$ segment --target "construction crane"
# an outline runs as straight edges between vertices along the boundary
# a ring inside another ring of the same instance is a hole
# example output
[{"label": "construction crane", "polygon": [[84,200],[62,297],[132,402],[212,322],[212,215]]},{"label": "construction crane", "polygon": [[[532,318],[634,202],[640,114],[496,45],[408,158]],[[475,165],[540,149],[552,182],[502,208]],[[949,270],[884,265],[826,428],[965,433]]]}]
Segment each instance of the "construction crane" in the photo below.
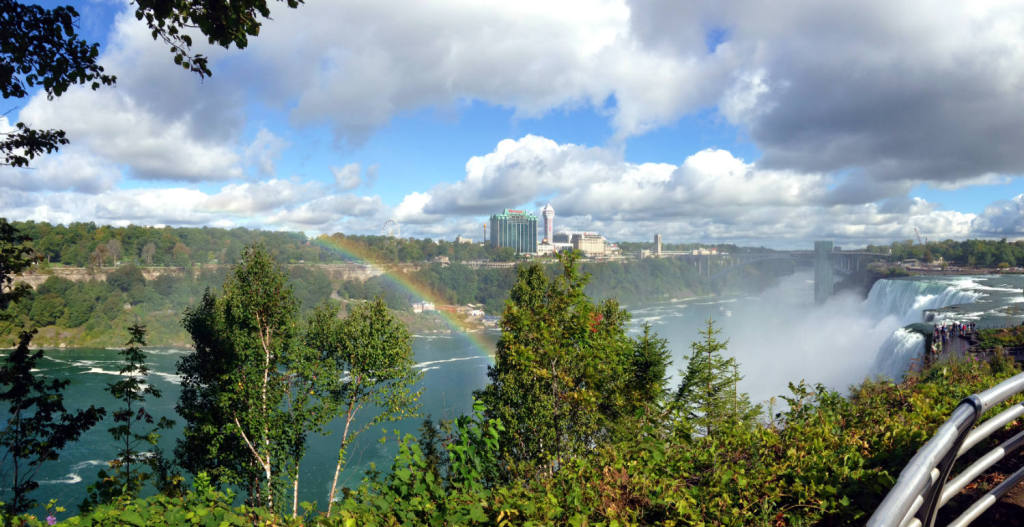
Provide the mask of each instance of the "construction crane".
[{"label": "construction crane", "polygon": [[924,241],[922,241],[922,237],[920,232],[917,226],[914,226],[914,228],[917,238],[919,244],[922,245],[926,245],[927,243],[927,239],[924,239]]}]

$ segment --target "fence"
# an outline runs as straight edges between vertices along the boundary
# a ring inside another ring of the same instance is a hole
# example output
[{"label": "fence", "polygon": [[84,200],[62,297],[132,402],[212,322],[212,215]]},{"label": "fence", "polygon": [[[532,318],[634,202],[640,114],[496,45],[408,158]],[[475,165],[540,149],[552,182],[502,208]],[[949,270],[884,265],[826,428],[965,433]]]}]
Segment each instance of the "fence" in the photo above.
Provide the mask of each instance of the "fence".
[{"label": "fence", "polygon": [[[937,512],[967,485],[977,479],[995,464],[1024,445],[1024,431],[1020,432],[980,457],[952,478],[951,472],[955,461],[993,433],[1024,414],[1024,403],[1015,404],[976,426],[978,419],[986,412],[1024,390],[1024,372],[984,391],[967,397],[955,408],[950,417],[914,456],[903,470],[894,486],[867,523],[867,527],[931,527],[935,525]],[[1006,479],[977,499],[958,517],[946,525],[958,527],[969,525],[1019,482],[1024,480],[1024,467],[1020,467]]]}]

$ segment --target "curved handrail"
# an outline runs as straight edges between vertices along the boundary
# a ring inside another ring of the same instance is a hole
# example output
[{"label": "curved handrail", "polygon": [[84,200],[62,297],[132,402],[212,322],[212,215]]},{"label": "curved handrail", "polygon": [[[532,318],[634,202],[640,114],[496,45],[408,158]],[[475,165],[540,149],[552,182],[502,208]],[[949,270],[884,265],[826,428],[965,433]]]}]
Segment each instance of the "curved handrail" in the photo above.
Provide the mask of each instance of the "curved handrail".
[{"label": "curved handrail", "polygon": [[[933,527],[938,510],[969,483],[977,478],[997,462],[1024,444],[1024,436],[1018,434],[985,454],[951,480],[950,473],[954,462],[962,455],[1008,423],[1024,414],[1024,403],[1015,405],[975,427],[979,418],[987,411],[1017,394],[1024,392],[1024,372],[986,390],[967,397],[956,407],[947,421],[941,425],[931,439],[921,447],[904,468],[896,483],[868,521],[867,527],[903,527],[916,526]],[[1016,484],[1024,479],[1024,466],[1000,484],[981,497],[956,519],[948,526],[964,527],[978,517]]]}]

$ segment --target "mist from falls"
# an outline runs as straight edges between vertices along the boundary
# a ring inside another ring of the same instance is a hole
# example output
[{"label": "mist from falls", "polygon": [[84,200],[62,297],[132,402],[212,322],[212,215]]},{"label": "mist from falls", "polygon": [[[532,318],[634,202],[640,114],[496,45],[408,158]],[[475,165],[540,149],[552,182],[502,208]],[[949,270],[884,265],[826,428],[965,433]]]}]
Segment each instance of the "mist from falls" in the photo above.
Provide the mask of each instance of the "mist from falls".
[{"label": "mist from falls", "polygon": [[[684,369],[690,343],[698,338],[697,332],[709,316],[722,331],[720,337],[729,340],[728,353],[738,359],[743,377],[739,388],[750,394],[752,401],[763,401],[788,392],[787,383],[803,380],[813,384],[820,383],[842,392],[869,377],[883,376],[898,380],[925,349],[922,335],[903,329],[906,325],[922,321],[924,310],[973,301],[980,294],[969,289],[970,281],[953,278],[930,280],[878,280],[866,299],[852,292],[838,293],[820,306],[813,303],[813,276],[809,273],[798,273],[784,278],[775,286],[755,296],[726,301],[687,303],[682,314],[669,321],[659,320],[655,327],[657,332],[670,340],[674,365]],[[639,322],[645,321],[644,310],[638,310]],[[679,375],[676,371],[670,385],[678,384]]]}]

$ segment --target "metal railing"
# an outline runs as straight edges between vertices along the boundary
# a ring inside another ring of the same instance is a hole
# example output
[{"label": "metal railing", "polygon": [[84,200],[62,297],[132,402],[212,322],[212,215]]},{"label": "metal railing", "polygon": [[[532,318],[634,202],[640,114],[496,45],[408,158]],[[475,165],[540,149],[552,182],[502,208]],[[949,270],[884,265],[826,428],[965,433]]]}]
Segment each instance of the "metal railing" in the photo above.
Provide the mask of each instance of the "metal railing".
[{"label": "metal railing", "polygon": [[[1018,433],[979,458],[953,478],[950,474],[955,461],[993,433],[1024,414],[1024,403],[1015,404],[975,427],[976,422],[984,413],[1024,390],[1024,372],[982,392],[969,396],[958,405],[949,418],[914,456],[902,471],[896,483],[868,521],[867,527],[933,527],[939,510],[967,485],[975,480],[993,465],[1024,445],[1024,431]],[[1020,467],[1010,476],[980,497],[947,526],[960,527],[969,525],[1019,482],[1024,480],[1024,467]]]}]

